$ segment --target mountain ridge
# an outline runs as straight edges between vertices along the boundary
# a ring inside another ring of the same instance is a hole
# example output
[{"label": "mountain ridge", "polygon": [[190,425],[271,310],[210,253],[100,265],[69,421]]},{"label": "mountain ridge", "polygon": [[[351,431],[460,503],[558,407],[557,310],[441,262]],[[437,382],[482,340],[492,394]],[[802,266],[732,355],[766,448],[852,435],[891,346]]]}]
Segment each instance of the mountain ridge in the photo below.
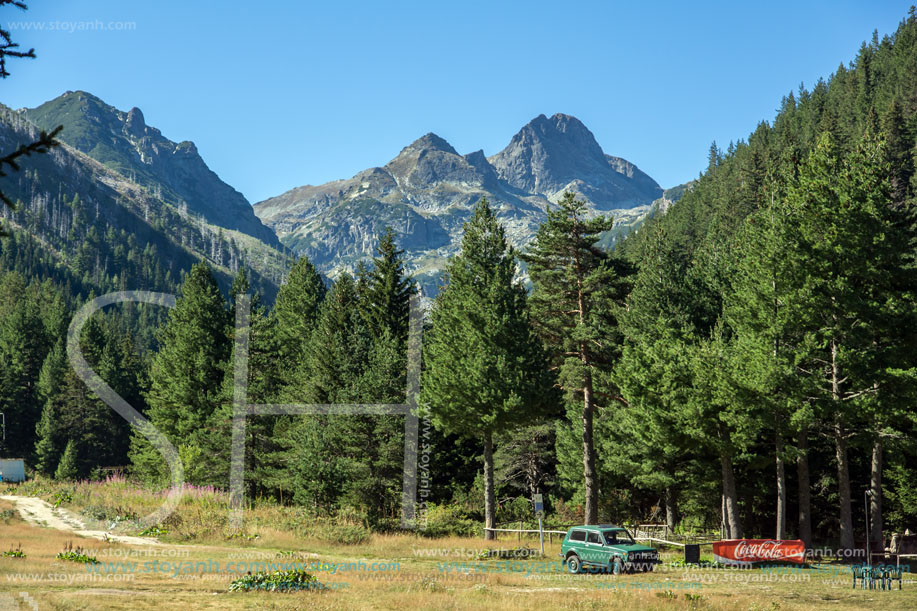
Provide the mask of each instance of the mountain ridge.
[{"label": "mountain ridge", "polygon": [[160,199],[179,207],[185,204],[190,212],[200,215],[209,223],[248,234],[275,248],[281,247],[276,235],[255,216],[247,199],[210,169],[200,155],[195,144],[187,140],[176,142],[165,137],[159,129],[148,125],[141,110],[135,106],[126,112],[108,104],[93,94],[80,90],[67,92],[34,108],[21,111],[30,122],[47,131],[59,124],[65,126],[59,138],[77,150],[138,183],[155,190]]},{"label": "mountain ridge", "polygon": [[605,154],[589,129],[575,117],[558,113],[549,118],[541,114],[520,129],[503,150],[488,158],[481,149],[462,155],[444,139],[431,131],[412,142],[384,165],[368,168],[351,177],[317,185],[303,185],[254,204],[255,214],[276,232],[282,243],[298,254],[305,254],[323,271],[330,274],[353,270],[358,260],[372,254],[372,245],[386,226],[393,226],[416,273],[432,292],[446,259],[458,251],[462,227],[475,203],[484,197],[491,201],[512,242],[520,248],[529,242],[546,216],[545,209],[569,190],[575,191],[595,213],[612,213],[621,224],[631,227],[664,192],[654,180],[626,159]]}]

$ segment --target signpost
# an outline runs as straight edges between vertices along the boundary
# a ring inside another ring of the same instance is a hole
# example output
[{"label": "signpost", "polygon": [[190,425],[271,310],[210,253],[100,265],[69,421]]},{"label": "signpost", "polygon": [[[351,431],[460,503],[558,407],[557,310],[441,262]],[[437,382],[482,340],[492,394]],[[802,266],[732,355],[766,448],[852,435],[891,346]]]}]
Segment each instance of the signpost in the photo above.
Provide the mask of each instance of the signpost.
[{"label": "signpost", "polygon": [[541,551],[542,557],[544,554],[544,540],[543,523],[544,511],[543,498],[542,494],[534,494],[533,499],[535,513],[538,519]]}]

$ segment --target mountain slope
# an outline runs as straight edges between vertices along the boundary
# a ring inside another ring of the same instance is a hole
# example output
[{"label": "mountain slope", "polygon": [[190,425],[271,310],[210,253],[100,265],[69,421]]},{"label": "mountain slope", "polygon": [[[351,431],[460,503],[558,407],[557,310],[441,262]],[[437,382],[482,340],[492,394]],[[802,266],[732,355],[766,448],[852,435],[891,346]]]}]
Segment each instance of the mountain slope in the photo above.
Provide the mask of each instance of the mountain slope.
[{"label": "mountain slope", "polygon": [[136,107],[127,112],[116,109],[91,94],[82,91],[68,92],[35,108],[24,110],[25,116],[38,127],[49,130],[58,125],[64,126],[60,139],[109,168],[151,190],[162,200],[179,207],[186,206],[188,211],[201,217],[211,224],[247,234],[279,249],[280,244],[271,230],[264,226],[254,214],[249,203],[243,195],[225,183],[205,164],[192,141],[175,143],[164,137],[159,130],[146,124],[142,112]]},{"label": "mountain slope", "polygon": [[[155,187],[142,186],[67,144],[62,144],[48,154],[32,158],[27,166],[4,184],[5,191],[17,204],[16,211],[2,210],[3,223],[20,240],[37,240],[57,265],[66,269],[86,287],[99,291],[137,289],[172,291],[177,287],[181,272],[200,260],[209,261],[223,287],[228,287],[232,275],[242,266],[250,266],[252,285],[271,301],[286,270],[288,257],[257,239],[241,232],[212,225],[203,218],[169,204],[156,196]],[[33,140],[38,128],[28,120],[25,112],[15,112],[0,105],[0,145],[5,151],[17,143]]]},{"label": "mountain slope", "polygon": [[439,275],[446,259],[458,251],[462,227],[475,203],[485,196],[496,209],[511,241],[520,248],[530,241],[545,216],[545,208],[566,190],[573,190],[589,202],[595,212],[611,213],[622,226],[635,224],[662,193],[659,185],[627,160],[605,155],[589,130],[573,116],[557,115],[548,120],[542,114],[523,128],[503,151],[488,159],[481,150],[462,155],[442,138],[431,132],[413,142],[384,166],[367,169],[351,178],[316,186],[306,185],[255,204],[255,213],[295,252],[306,255],[323,271],[330,274],[354,269],[356,262],[370,254],[386,225],[398,232],[400,246],[406,250],[410,268],[428,293],[435,293]]}]

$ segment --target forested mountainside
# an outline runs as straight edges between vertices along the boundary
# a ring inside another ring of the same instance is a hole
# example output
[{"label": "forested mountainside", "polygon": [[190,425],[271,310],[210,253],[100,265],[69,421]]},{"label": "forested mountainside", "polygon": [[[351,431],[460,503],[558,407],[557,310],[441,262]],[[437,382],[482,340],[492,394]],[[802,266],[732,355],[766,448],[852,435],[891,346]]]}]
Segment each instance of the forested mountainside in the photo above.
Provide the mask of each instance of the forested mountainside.
[{"label": "forested mountainside", "polygon": [[[65,144],[45,155],[34,158],[26,168],[7,181],[6,192],[17,205],[15,212],[4,209],[3,213],[15,236],[27,235],[43,244],[48,253],[84,283],[98,290],[150,289],[169,290],[177,286],[182,270],[187,271],[195,261],[204,259],[214,265],[224,287],[228,288],[231,276],[241,267],[251,267],[253,286],[272,299],[288,265],[288,257],[257,239],[243,233],[210,224],[201,216],[191,213],[186,206],[173,206],[159,197],[157,189],[140,184]],[[33,136],[38,130],[23,114],[3,107],[0,111],[0,142],[10,147]]]},{"label": "forested mountainside", "polygon": [[[127,424],[90,392],[74,375],[65,358],[64,344],[71,315],[89,297],[119,290],[148,290],[179,294],[183,278],[195,263],[206,260],[223,291],[228,293],[233,277],[244,271],[254,291],[273,301],[290,257],[250,236],[209,224],[203,218],[164,202],[151,187],[140,185],[64,143],[44,155],[33,156],[21,169],[4,180],[3,191],[15,204],[15,209],[1,208],[2,227],[8,235],[0,241],[0,288],[5,294],[0,331],[0,411],[6,415],[8,441],[5,451],[31,459],[35,456],[37,428],[43,409],[52,398],[72,407],[57,424],[74,439],[80,439],[80,473],[100,465],[124,464],[126,460]],[[120,394],[142,409],[142,395],[150,351],[156,348],[155,330],[166,317],[162,308],[130,305],[110,309],[85,331],[92,337],[90,360]],[[2,107],[0,111],[0,149],[10,150],[37,137],[38,128],[21,113]]]},{"label": "forested mountainside", "polygon": [[520,130],[503,151],[487,159],[481,150],[461,156],[445,139],[431,133],[419,138],[384,166],[365,170],[352,178],[315,186],[307,185],[255,204],[256,213],[293,251],[308,256],[323,272],[354,271],[358,261],[368,256],[387,226],[394,228],[407,257],[407,265],[427,294],[436,294],[445,262],[459,250],[462,226],[469,219],[474,205],[485,196],[494,206],[511,242],[519,248],[529,243],[545,217],[545,207],[571,189],[587,201],[592,212],[612,213],[618,225],[606,238],[608,244],[640,222],[650,204],[664,192],[655,181],[627,160],[605,154],[587,127],[573,116],[556,114],[549,118],[541,114]]},{"label": "forested mountainside", "polygon": [[244,233],[276,248],[280,246],[275,234],[258,220],[244,196],[220,179],[206,164],[191,141],[174,142],[164,137],[158,129],[146,124],[142,111],[135,107],[126,112],[116,109],[90,93],[69,91],[33,109],[23,109],[24,116],[41,129],[48,131],[62,124],[61,140],[146,190],[164,203],[203,219],[208,224]]},{"label": "forested mountainside", "polygon": [[836,533],[845,547],[853,544],[851,505],[865,487],[875,491],[873,537],[882,529],[882,518],[900,525],[917,516],[913,487],[917,457],[913,403],[914,282],[915,147],[917,140],[917,22],[913,8],[895,33],[863,43],[855,60],[811,86],[786,95],[774,120],[761,122],[749,136],[723,149],[711,146],[707,170],[664,215],[656,214],[620,244],[618,251],[640,268],[628,301],[628,340],[619,381],[627,397],[636,446],[664,448],[660,453],[637,452],[614,456],[632,482],[658,490],[672,516],[687,504],[703,503],[704,472],[720,470],[733,526],[763,530],[763,520],[785,523],[784,530],[809,540],[813,531]]}]

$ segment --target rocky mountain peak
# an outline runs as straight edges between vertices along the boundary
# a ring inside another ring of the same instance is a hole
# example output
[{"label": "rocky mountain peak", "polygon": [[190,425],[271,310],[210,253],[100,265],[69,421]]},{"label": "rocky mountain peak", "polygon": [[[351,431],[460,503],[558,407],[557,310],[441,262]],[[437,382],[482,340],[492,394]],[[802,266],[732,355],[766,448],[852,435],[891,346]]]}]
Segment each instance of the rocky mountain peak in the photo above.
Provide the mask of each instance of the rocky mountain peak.
[{"label": "rocky mountain peak", "polygon": [[410,150],[415,151],[436,150],[458,155],[457,151],[444,139],[434,133],[429,132],[406,147],[402,152]]},{"label": "rocky mountain peak", "polygon": [[485,196],[499,213],[511,243],[520,248],[530,242],[544,218],[546,207],[566,190],[574,191],[596,211],[612,214],[620,228],[606,238],[605,247],[643,216],[651,203],[663,193],[658,184],[625,159],[605,156],[589,129],[575,117],[560,113],[551,116],[539,115],[522,128],[503,151],[488,159],[480,149],[461,156],[446,140],[431,132],[412,142],[384,166],[365,170],[352,177],[316,186],[302,186],[254,205],[258,216],[276,231],[285,246],[310,258],[325,274],[354,270],[358,260],[370,255],[384,227],[394,228],[407,255],[411,272],[429,295],[438,292],[440,274],[450,256],[458,252],[464,223],[469,219],[476,203]]},{"label": "rocky mountain peak", "polygon": [[144,134],[146,127],[144,117],[141,110],[134,106],[128,113],[125,122],[125,128],[128,133],[135,137],[140,137]]},{"label": "rocky mountain peak", "polygon": [[591,131],[578,118],[558,112],[549,118],[542,114],[533,119],[514,135],[508,146],[489,159],[499,177],[517,189],[542,195],[554,201],[566,190],[573,190],[601,210],[634,206],[656,198],[663,190],[653,181],[632,181],[633,170],[627,167],[623,174],[617,158],[607,158]]}]

